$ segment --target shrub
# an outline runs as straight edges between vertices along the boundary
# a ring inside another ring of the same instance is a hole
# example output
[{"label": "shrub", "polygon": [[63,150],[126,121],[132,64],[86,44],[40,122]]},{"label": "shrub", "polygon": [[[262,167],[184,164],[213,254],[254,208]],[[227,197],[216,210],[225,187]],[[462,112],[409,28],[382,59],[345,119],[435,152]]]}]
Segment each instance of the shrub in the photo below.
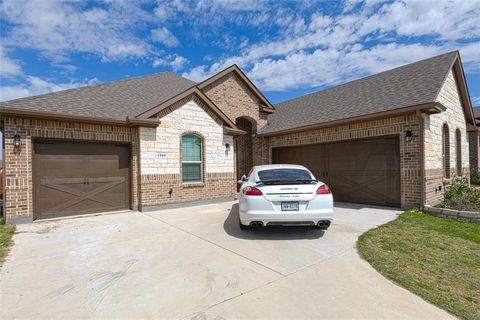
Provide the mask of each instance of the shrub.
[{"label": "shrub", "polygon": [[444,196],[444,200],[441,207],[448,208],[457,210],[474,211],[480,211],[480,190],[475,188],[471,187],[466,180],[457,180],[447,187]]},{"label": "shrub", "polygon": [[472,169],[471,179],[471,183],[475,185],[480,185],[480,172],[476,170],[474,172]]}]

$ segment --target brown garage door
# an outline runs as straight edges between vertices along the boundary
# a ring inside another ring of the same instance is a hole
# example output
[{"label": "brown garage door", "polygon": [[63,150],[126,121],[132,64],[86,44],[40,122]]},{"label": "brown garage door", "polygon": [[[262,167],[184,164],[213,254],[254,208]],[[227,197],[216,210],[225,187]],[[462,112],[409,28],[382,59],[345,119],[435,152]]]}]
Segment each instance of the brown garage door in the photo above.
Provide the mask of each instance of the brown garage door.
[{"label": "brown garage door", "polygon": [[272,163],[281,163],[300,164],[309,168],[316,177],[329,185],[336,201],[398,206],[400,205],[400,175],[399,152],[399,138],[383,138],[379,139],[359,140],[328,144],[322,144],[293,147],[279,148],[273,148]]},{"label": "brown garage door", "polygon": [[95,213],[130,208],[130,162],[129,147],[124,145],[86,143],[54,142],[35,142],[34,147],[33,161],[34,197],[34,218],[39,218],[63,216],[79,214]]}]

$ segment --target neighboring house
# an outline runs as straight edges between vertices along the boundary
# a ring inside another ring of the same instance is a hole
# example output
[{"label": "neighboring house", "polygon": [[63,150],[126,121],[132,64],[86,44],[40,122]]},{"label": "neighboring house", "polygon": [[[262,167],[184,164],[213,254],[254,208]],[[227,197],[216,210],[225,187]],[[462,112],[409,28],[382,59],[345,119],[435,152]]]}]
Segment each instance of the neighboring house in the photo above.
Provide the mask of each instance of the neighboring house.
[{"label": "neighboring house", "polygon": [[479,170],[480,166],[480,106],[473,107],[473,110],[477,127],[476,130],[472,130],[469,134],[470,158],[470,164],[472,175],[476,175],[480,174]]},{"label": "neighboring house", "polygon": [[10,101],[1,103],[1,127],[5,137],[5,205],[8,223],[27,222],[39,218],[125,209],[148,210],[169,204],[209,199],[234,198],[236,191],[236,180],[257,164],[276,162],[302,163],[310,167],[317,177],[330,185],[337,200],[408,207],[440,202],[444,187],[452,178],[469,175],[469,156],[467,132],[475,130],[473,113],[458,52],[453,52],[398,68],[285,102],[273,107],[237,66],[233,66],[198,84],[170,73],[159,74]]}]

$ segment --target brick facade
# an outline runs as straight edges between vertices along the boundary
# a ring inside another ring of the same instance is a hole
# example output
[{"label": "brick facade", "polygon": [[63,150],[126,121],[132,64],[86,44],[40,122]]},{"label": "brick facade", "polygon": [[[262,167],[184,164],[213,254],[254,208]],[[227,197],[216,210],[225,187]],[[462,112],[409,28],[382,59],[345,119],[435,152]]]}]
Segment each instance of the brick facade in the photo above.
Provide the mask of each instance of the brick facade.
[{"label": "brick facade", "polygon": [[166,204],[208,199],[223,198],[234,198],[236,190],[236,180],[233,172],[231,173],[206,173],[203,183],[183,183],[180,174],[147,174],[141,176],[141,196],[142,210],[147,208]]},{"label": "brick facade", "polygon": [[[232,72],[212,83],[202,90],[208,98],[212,100],[233,122],[237,123],[237,119],[242,118],[249,120],[253,124],[254,128],[252,131],[253,136],[248,137],[244,136],[237,137],[237,145],[241,146],[251,142],[252,147],[251,162],[254,165],[261,164],[264,151],[261,139],[255,136],[256,130],[267,123],[267,113],[260,111],[259,105],[260,101],[235,73]],[[250,163],[250,159],[246,160],[242,158],[245,153],[240,152],[244,150],[240,150],[237,154],[239,164],[244,163]],[[243,172],[249,173],[250,167],[240,168],[238,174],[241,176]],[[246,139],[252,142],[244,141]]]},{"label": "brick facade", "polygon": [[[4,208],[7,219],[9,223],[32,221],[34,212],[33,203],[32,153],[33,141],[37,139],[59,139],[69,141],[74,140],[88,142],[92,141],[99,142],[119,142],[131,144],[132,157],[131,162],[131,179],[132,185],[131,190],[132,208],[136,208],[139,203],[138,190],[139,149],[137,128],[109,125],[104,125],[59,121],[9,117],[3,117],[4,149],[5,155],[4,167],[5,183]],[[14,154],[13,138],[17,133],[21,138],[21,151]]]},{"label": "brick facade", "polygon": [[[401,203],[403,207],[417,206],[421,204],[421,188],[422,160],[420,136],[420,121],[416,113],[376,120],[364,121],[350,124],[317,129],[269,137],[264,138],[262,142],[269,151],[263,153],[262,163],[271,163],[272,148],[279,147],[335,142],[356,139],[371,138],[385,136],[398,136],[400,143],[400,175]],[[405,131],[412,131],[414,139],[407,143],[403,138]]]},{"label": "brick facade", "polygon": [[236,170],[237,174],[237,180],[240,180],[243,175],[247,175],[251,169],[253,165],[253,142],[255,138],[254,136],[256,128],[250,121],[245,118],[240,117],[236,119],[236,124],[238,128],[246,132],[246,134],[236,138],[235,143],[237,158],[237,166]]},{"label": "brick facade", "polygon": [[258,128],[266,124],[267,118],[267,113],[260,111],[259,105],[260,101],[234,72],[232,72],[212,83],[202,90],[208,98],[214,102],[233,122],[240,117],[244,117],[254,121],[258,127]]}]

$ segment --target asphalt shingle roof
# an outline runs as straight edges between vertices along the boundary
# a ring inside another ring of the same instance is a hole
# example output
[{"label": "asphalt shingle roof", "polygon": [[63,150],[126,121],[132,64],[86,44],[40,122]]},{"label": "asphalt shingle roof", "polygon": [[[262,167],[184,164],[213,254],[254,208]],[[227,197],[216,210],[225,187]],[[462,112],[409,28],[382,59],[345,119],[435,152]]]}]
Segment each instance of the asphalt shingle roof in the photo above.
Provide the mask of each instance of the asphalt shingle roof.
[{"label": "asphalt shingle roof", "polygon": [[474,108],[473,106],[474,116],[476,119],[480,119],[480,106],[475,106]]},{"label": "asphalt shingle roof", "polygon": [[0,107],[32,111],[38,111],[58,113],[76,116],[81,116],[105,118],[134,117],[186,90],[195,85],[194,82],[169,72],[150,75],[96,85],[67,90],[36,96],[1,102]]},{"label": "asphalt shingle roof", "polygon": [[426,103],[434,101],[457,55],[455,51],[403,66],[327,89],[316,92],[275,105],[276,112],[268,116],[268,124],[260,129],[258,133],[269,133],[308,126],[360,116],[368,115]]}]

